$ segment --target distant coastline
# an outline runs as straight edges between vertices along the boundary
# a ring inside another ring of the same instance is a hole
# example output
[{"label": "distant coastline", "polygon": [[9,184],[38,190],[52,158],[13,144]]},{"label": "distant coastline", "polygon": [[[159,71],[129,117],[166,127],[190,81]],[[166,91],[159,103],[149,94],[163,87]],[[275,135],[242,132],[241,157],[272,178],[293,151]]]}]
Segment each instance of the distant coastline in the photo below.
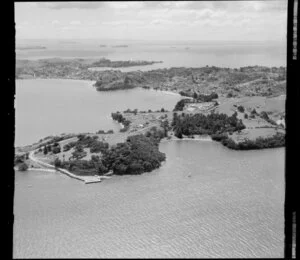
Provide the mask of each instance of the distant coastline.
[{"label": "distant coastline", "polygon": [[48,49],[44,46],[18,46],[17,45],[16,50],[33,50]]}]

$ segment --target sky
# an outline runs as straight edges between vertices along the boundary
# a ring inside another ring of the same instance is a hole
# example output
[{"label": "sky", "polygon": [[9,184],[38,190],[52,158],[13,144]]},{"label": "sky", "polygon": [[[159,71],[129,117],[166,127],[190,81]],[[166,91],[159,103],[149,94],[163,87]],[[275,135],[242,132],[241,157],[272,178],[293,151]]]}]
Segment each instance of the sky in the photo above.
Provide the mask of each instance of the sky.
[{"label": "sky", "polygon": [[287,15],[287,0],[267,1],[173,1],[103,2],[41,2],[15,3],[15,15],[16,39],[121,39],[144,40],[174,40],[178,41],[185,40],[228,41],[286,41]]}]

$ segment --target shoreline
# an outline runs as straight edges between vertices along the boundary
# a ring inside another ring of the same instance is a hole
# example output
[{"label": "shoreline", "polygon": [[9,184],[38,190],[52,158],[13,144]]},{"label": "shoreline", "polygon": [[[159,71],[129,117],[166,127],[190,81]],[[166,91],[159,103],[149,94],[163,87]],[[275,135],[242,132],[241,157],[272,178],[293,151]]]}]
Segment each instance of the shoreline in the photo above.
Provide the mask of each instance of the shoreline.
[{"label": "shoreline", "polygon": [[[62,77],[55,78],[51,77],[47,78],[39,77],[31,77],[29,78],[15,78],[15,81],[20,80],[55,80],[74,81],[80,81],[84,83],[89,84],[92,82],[94,82],[91,86],[97,88],[94,86],[97,81],[98,80],[90,79],[68,78],[60,78]],[[174,95],[179,96],[186,99],[193,99],[192,97],[184,96],[178,93],[180,92],[176,90],[172,91],[172,89],[166,90],[160,89],[156,89],[152,87],[147,89],[141,86],[138,86],[130,89],[143,89],[153,91],[159,91],[169,95]],[[268,97],[268,96],[265,98],[277,98],[282,99],[286,98],[286,94],[282,94],[278,93],[280,94],[273,94],[273,95]],[[110,90],[104,91],[106,92],[123,91],[128,89],[123,88],[125,89]],[[242,97],[237,97],[240,98],[246,98],[250,96],[240,96]],[[220,94],[220,96],[224,96],[222,95]],[[98,92],[103,92],[101,91],[100,91]],[[259,94],[258,97],[260,97]]]},{"label": "shoreline", "polygon": [[[86,183],[92,183],[101,182],[101,180],[100,176],[82,176],[74,174],[70,172],[65,169],[59,168],[47,163],[43,162],[39,160],[34,156],[34,152],[35,152],[39,149],[35,149],[29,153],[29,159],[37,163],[38,164],[42,165],[45,167],[51,168],[48,170],[56,171],[60,172],[72,178],[82,181]],[[42,169],[44,169],[43,167]]]},{"label": "shoreline", "polygon": [[186,137],[180,138],[182,139],[172,136],[170,137],[172,138],[165,138],[161,140],[161,142],[176,141],[197,141],[212,142],[213,140],[210,136],[206,136],[200,137],[199,135],[195,135],[192,137]]},{"label": "shoreline", "polygon": [[[94,85],[97,81],[96,80],[88,79],[67,78],[55,78],[51,77],[47,78],[37,77],[34,77],[30,78],[17,78],[14,80],[57,80],[76,81],[80,81],[89,84],[92,82],[95,82],[90,86],[94,87]],[[176,91],[168,90],[164,90],[151,88],[147,89],[143,88],[143,87],[138,86],[134,88],[131,89],[143,89],[153,91],[159,91],[169,95],[174,95],[186,98],[191,98],[189,97],[185,97],[181,95]],[[126,89],[120,89],[116,90],[107,90],[111,92],[121,90],[128,90]],[[101,92],[100,90],[99,92]]]},{"label": "shoreline", "polygon": [[[95,183],[100,182],[104,179],[109,179],[108,175],[113,175],[113,172],[111,171],[103,175],[78,175],[67,170],[63,168],[56,167],[53,165],[40,160],[34,156],[35,152],[39,150],[37,148],[33,148],[28,155],[28,159],[35,163],[38,166],[28,168],[27,171],[42,171],[56,173],[54,172],[59,172],[68,176],[68,177],[82,181],[87,184],[90,183]],[[219,141],[213,140],[211,136],[207,135],[202,135],[204,136],[199,135],[185,136],[183,138],[179,138],[173,135],[169,135],[168,137],[165,137],[160,140],[159,144],[168,142],[173,141],[185,141],[208,142],[212,142],[214,141],[221,144]],[[273,148],[285,148],[283,147],[268,147],[260,149],[232,149],[232,148],[222,144],[222,147],[232,150],[237,151],[259,150]],[[13,169],[19,171],[17,165]],[[64,139],[66,140],[59,141],[59,143],[64,142],[68,139]],[[73,137],[69,138],[69,139],[73,139]]]}]

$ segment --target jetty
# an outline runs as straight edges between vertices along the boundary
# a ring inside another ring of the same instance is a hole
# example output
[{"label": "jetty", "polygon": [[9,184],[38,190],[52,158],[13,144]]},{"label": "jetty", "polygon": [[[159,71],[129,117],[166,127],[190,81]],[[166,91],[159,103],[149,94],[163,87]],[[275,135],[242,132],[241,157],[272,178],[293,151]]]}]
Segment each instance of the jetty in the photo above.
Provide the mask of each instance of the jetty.
[{"label": "jetty", "polygon": [[66,170],[41,161],[37,159],[34,155],[34,152],[37,150],[34,150],[29,153],[29,159],[46,168],[41,168],[43,169],[49,169],[53,171],[58,171],[72,178],[85,182],[86,184],[93,183],[101,182],[101,177],[99,176],[82,176],[76,175]]}]

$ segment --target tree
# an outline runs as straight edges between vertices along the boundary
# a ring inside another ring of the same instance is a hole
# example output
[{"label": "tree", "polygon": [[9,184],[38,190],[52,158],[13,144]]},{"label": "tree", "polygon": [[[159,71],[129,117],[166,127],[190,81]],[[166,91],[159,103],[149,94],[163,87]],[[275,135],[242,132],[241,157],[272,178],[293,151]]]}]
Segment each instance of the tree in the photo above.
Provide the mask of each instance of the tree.
[{"label": "tree", "polygon": [[176,105],[175,104],[175,109],[174,107],[173,111],[182,111],[184,107],[186,102],[187,102],[187,99],[183,99],[179,101],[178,101]]},{"label": "tree", "polygon": [[62,167],[62,163],[57,157],[54,162],[54,166],[57,168],[58,168]]},{"label": "tree", "polygon": [[113,146],[103,154],[102,161],[104,166],[108,169],[113,170],[115,174],[121,175],[126,174],[140,174],[146,171],[150,171],[160,166],[162,161],[165,160],[165,156],[163,153],[159,152],[156,140],[152,136],[148,137],[144,135],[136,135],[128,137],[126,143],[118,143],[117,145]]},{"label": "tree", "polygon": [[241,105],[237,107],[238,111],[242,113],[244,113],[245,110],[243,106],[242,107]]},{"label": "tree", "polygon": [[43,152],[45,156],[48,152],[47,146],[44,146]]},{"label": "tree", "polygon": [[51,146],[50,145],[46,145],[46,148],[48,153],[52,151]]},{"label": "tree", "polygon": [[267,121],[269,120],[269,118],[268,114],[264,111],[263,110],[260,114],[261,117]]},{"label": "tree", "polygon": [[252,116],[253,115],[258,115],[257,111],[254,109],[251,111]]},{"label": "tree", "polygon": [[86,156],[87,153],[82,149],[84,148],[80,145],[76,145],[78,146],[75,146],[75,149],[73,153],[72,151],[72,157],[76,159],[77,160],[78,160]]},{"label": "tree", "polygon": [[55,155],[56,154],[61,152],[61,149],[59,145],[54,147],[53,146],[52,151]]},{"label": "tree", "polygon": [[28,169],[28,165],[24,162],[20,163],[18,166],[18,170],[21,171],[27,171]]},{"label": "tree", "polygon": [[24,162],[24,155],[15,155],[14,165],[16,165]]}]

